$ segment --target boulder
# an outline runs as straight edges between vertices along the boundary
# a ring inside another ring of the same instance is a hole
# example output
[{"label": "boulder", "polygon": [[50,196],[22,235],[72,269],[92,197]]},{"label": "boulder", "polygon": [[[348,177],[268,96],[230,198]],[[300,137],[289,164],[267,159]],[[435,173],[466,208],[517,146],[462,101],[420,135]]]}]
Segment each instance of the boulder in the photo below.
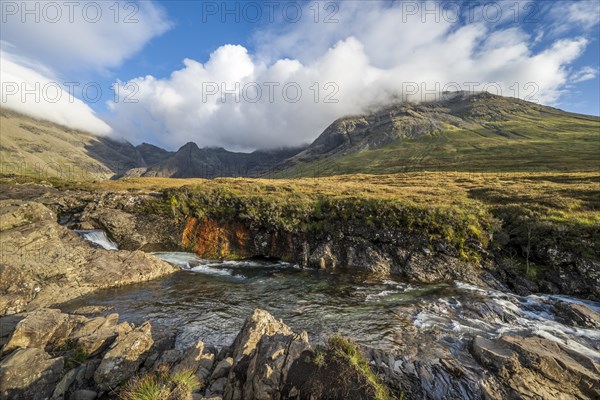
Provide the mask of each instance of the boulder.
[{"label": "boulder", "polygon": [[303,351],[310,348],[306,332],[297,334],[281,321],[276,319],[266,311],[257,309],[246,321],[241,331],[236,338],[233,345],[233,361],[224,390],[224,399],[229,400],[254,399],[269,399],[276,398],[281,391],[286,379],[287,372],[293,363]]},{"label": "boulder", "polygon": [[49,399],[52,394],[57,383],[61,378],[64,362],[62,357],[54,358],[44,351],[38,348],[23,348],[15,351],[0,362],[0,398],[4,399],[37,400]]},{"label": "boulder", "polygon": [[61,313],[59,309],[41,309],[28,313],[26,317],[18,323],[8,342],[3,349],[4,354],[17,348],[38,348],[42,350],[59,346],[65,342],[73,327],[73,322],[69,315]]},{"label": "boulder", "polygon": [[99,317],[91,319],[85,322],[80,328],[73,331],[70,337],[76,342],[76,346],[90,356],[94,356],[102,352],[112,343],[119,333],[119,331],[127,331],[129,327],[127,323],[119,327],[118,322],[119,317],[118,314],[111,314],[105,317]]},{"label": "boulder", "polygon": [[78,368],[74,368],[67,372],[56,386],[53,393],[51,400],[63,400],[67,392],[73,383],[75,382],[78,371]]},{"label": "boulder", "polygon": [[0,348],[6,344],[15,330],[17,325],[20,321],[24,319],[24,316],[20,315],[8,315],[0,318]]},{"label": "boulder", "polygon": [[151,323],[147,322],[125,335],[120,335],[110,349],[104,356],[94,375],[94,379],[98,387],[102,390],[114,389],[119,385],[133,376],[149,354],[155,342],[152,335],[152,327]]},{"label": "boulder", "polygon": [[226,377],[222,377],[212,382],[210,386],[207,389],[205,393],[205,397],[208,398],[213,398],[213,396],[219,396],[223,395],[224,390],[227,383],[227,379]]},{"label": "boulder", "polygon": [[172,368],[172,373],[180,372],[185,370],[189,370],[194,372],[201,382],[205,383],[210,375],[210,372],[214,363],[215,358],[215,354],[206,349],[204,344],[202,341],[198,341],[196,345],[188,349],[184,354],[180,362]]},{"label": "boulder", "polygon": [[242,329],[236,338],[233,345],[233,354],[234,364],[239,362],[244,357],[253,353],[260,339],[265,335],[273,335],[279,333],[286,335],[290,335],[294,333],[283,321],[277,320],[268,312],[257,308],[250,317],[245,322]]},{"label": "boulder", "polygon": [[216,380],[227,376],[233,364],[233,358],[229,357],[227,357],[218,363],[213,371],[211,376],[210,377],[210,381],[216,381]]}]

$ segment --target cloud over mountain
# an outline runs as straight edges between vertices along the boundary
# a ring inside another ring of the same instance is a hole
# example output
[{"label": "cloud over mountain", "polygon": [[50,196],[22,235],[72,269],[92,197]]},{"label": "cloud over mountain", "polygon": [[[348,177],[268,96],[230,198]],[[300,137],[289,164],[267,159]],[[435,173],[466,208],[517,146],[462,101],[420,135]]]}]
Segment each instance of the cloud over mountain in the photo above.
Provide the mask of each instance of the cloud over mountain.
[{"label": "cloud over mountain", "polygon": [[[470,19],[439,8],[439,15],[407,11],[406,2],[342,2],[335,16],[336,23],[315,23],[308,5],[304,10],[305,17],[294,23],[280,21],[255,33],[253,54],[242,46],[224,45],[214,51],[205,63],[190,59],[184,60],[184,66],[163,79],[143,75],[128,82],[138,88],[137,103],[118,102],[110,105],[114,114],[110,122],[117,131],[133,140],[148,140],[173,149],[191,140],[203,145],[243,150],[301,144],[311,141],[333,120],[342,115],[358,113],[396,99],[427,100],[435,91],[466,89],[483,90],[551,104],[558,100],[571,74],[569,67],[585,50],[590,41],[579,35],[558,36],[540,47],[535,31],[524,29],[522,19],[528,17],[524,11],[518,16],[504,5],[497,19],[492,12],[481,9],[469,10]],[[569,7],[565,11],[568,20],[582,18],[582,7]],[[441,2],[429,3],[408,2],[425,7],[433,7]],[[586,18],[585,27],[598,24]]]}]

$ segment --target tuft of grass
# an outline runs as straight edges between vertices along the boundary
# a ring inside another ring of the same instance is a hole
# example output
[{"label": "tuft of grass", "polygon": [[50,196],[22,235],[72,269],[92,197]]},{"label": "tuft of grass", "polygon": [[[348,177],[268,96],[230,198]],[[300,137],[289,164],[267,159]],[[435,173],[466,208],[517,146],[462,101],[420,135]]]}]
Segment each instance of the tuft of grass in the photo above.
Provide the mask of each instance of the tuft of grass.
[{"label": "tuft of grass", "polygon": [[327,346],[328,350],[337,356],[343,359],[351,365],[361,374],[365,377],[374,390],[376,400],[390,400],[392,397],[388,390],[380,381],[376,374],[371,369],[367,360],[357,344],[348,339],[338,336],[333,336],[328,339]]},{"label": "tuft of grass", "polygon": [[314,364],[321,368],[325,365],[326,361],[326,353],[322,350],[318,348],[318,349],[315,350],[312,361],[314,362]]},{"label": "tuft of grass", "polygon": [[65,369],[70,369],[80,365],[89,358],[89,354],[81,348],[75,348],[67,353],[65,357]]},{"label": "tuft of grass", "polygon": [[121,392],[119,396],[120,400],[162,400],[171,399],[173,400],[191,398],[192,392],[200,388],[201,383],[192,370],[185,370],[174,374],[166,373],[152,373],[132,378]]}]

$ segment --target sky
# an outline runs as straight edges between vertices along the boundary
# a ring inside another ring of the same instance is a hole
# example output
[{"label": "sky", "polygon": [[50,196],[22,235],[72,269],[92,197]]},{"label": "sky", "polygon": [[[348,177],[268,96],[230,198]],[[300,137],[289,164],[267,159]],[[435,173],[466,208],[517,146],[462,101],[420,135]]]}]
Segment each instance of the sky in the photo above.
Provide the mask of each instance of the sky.
[{"label": "sky", "polygon": [[20,1],[0,0],[0,62],[1,104],[33,116],[97,134],[123,138],[135,144],[148,142],[174,151],[191,140],[199,145],[241,151],[308,144],[338,117],[364,113],[391,102],[436,100],[442,91],[483,91],[516,97],[578,113],[600,115],[600,2],[596,0],[564,1],[327,1]]}]

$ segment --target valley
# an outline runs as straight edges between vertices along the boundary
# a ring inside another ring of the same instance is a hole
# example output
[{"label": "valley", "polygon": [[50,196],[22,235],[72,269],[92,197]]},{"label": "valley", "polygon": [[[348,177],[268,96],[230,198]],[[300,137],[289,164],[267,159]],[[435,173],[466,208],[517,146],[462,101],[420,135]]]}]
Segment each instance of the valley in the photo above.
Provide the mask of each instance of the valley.
[{"label": "valley", "polygon": [[[175,152],[72,131],[2,110],[2,133],[0,309],[2,394],[10,398],[35,398],[35,393],[46,393],[48,398],[115,398],[157,379],[178,399],[329,398],[361,399],[561,397],[594,398],[600,395],[600,313],[600,176],[596,169],[599,120],[485,94],[471,97],[460,95],[444,103],[398,105],[367,116],[343,118],[333,123],[315,142],[304,148],[238,153],[187,144]],[[92,173],[65,174],[64,166],[75,164]],[[14,168],[46,162],[47,168]]]}]

